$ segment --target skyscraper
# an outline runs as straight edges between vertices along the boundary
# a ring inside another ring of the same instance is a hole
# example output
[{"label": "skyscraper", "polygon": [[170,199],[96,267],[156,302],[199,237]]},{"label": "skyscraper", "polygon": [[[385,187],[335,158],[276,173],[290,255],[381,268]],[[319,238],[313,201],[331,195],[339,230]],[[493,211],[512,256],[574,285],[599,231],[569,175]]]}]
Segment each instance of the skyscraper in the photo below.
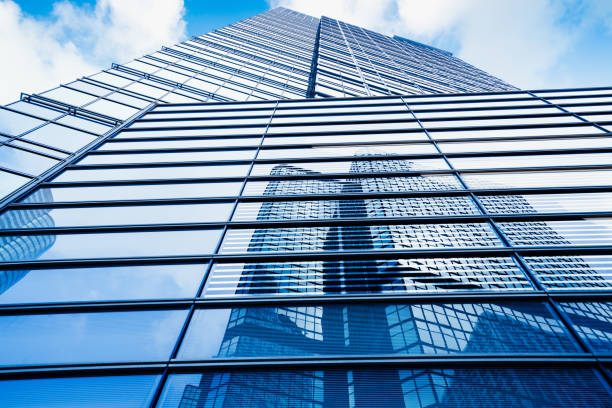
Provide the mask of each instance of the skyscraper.
[{"label": "skyscraper", "polygon": [[390,37],[323,16],[319,19],[279,8],[37,95],[28,95],[0,110],[2,181],[0,300],[0,402],[6,406],[131,406],[198,407],[271,406],[330,407],[611,406],[612,309],[610,300],[612,252],[612,88],[522,91],[436,48],[396,36]]}]

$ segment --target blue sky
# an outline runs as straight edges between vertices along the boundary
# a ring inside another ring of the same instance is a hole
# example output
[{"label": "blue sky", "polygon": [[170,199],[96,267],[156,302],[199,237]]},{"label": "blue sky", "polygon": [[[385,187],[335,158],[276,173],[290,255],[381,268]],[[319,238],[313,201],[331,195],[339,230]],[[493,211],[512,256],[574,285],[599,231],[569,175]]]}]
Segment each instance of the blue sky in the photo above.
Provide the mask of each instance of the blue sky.
[{"label": "blue sky", "polygon": [[19,92],[38,92],[108,66],[113,62],[124,62],[159,48],[224,26],[279,5],[284,6],[316,16],[325,15],[391,35],[396,34],[448,50],[470,63],[519,87],[526,89],[612,85],[612,0],[427,0],[255,0],[247,1],[149,0],[145,2],[133,0],[0,0],[0,45],[9,64],[0,64],[1,77],[13,79],[0,87],[0,104],[19,98]]}]

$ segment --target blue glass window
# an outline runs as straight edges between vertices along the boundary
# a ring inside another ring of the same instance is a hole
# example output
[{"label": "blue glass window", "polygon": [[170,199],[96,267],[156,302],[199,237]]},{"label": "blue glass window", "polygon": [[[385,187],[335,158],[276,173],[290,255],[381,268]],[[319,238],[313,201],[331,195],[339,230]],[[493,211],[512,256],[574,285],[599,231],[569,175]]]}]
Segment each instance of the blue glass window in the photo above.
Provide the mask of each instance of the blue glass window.
[{"label": "blue glass window", "polygon": [[143,408],[148,407],[160,377],[156,375],[126,375],[124,376],[85,377],[5,380],[0,382],[0,405],[4,407],[19,408],[36,408],[40,407],[59,408],[78,408],[82,407],[101,408]]},{"label": "blue glass window", "polygon": [[179,354],[179,358],[190,360],[217,358],[266,357],[273,356],[404,354],[529,353],[561,353],[578,351],[565,329],[544,304],[538,303],[414,304],[363,304],[262,307],[247,307],[228,309],[200,309],[194,314]]},{"label": "blue glass window", "polygon": [[583,340],[589,344],[596,352],[608,354],[612,352],[612,302],[584,302],[570,303],[569,302],[560,304],[570,320],[574,328]]},{"label": "blue glass window", "polygon": [[186,298],[195,296],[205,270],[205,265],[195,264],[191,265],[143,265],[116,267],[76,268],[27,270],[0,270],[0,304],[113,300]]},{"label": "blue glass window", "polygon": [[159,361],[168,359],[187,314],[187,310],[155,310],[149,311],[94,312],[80,313],[17,315],[0,316],[0,330],[3,334],[0,338],[0,365],[26,365],[113,362]]},{"label": "blue glass window", "polygon": [[164,408],[183,407],[264,407],[270,406],[319,408],[338,407],[408,407],[415,408],[516,407],[554,407],[597,408],[609,407],[611,395],[592,369],[545,369],[539,368],[517,369],[378,369],[339,370],[267,371],[216,372],[200,374],[176,374],[169,377],[158,405]]},{"label": "blue glass window", "polygon": [[[5,236],[0,236],[0,261],[13,261],[63,259],[109,258],[141,256],[201,255],[210,253],[215,249],[221,230],[185,230],[181,231],[160,231],[76,234]],[[46,222],[43,217],[42,226]]]}]

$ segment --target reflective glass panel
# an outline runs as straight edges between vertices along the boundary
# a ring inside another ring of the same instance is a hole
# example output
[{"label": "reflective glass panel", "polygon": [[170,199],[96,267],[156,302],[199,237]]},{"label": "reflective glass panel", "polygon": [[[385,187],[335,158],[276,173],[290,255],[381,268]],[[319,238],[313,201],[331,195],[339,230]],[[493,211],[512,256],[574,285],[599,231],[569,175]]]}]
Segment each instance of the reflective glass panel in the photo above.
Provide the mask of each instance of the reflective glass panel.
[{"label": "reflective glass panel", "polygon": [[255,154],[255,150],[227,150],[223,151],[174,152],[154,153],[143,153],[139,154],[135,153],[123,154],[90,154],[78,163],[80,164],[110,164],[133,163],[153,163],[176,162],[184,163],[193,162],[223,160],[252,160]]},{"label": "reflective glass panel", "polygon": [[148,407],[160,377],[156,375],[125,375],[123,376],[83,377],[5,380],[0,381],[0,402],[4,407],[19,408],[36,408],[40,407],[59,408],[79,408],[83,407],[100,408],[144,408]]},{"label": "reflective glass panel", "polygon": [[98,150],[123,150],[155,149],[190,148],[206,148],[223,147],[246,146],[258,146],[262,138],[235,138],[213,139],[174,140],[122,142],[114,143],[112,142],[103,144]]},{"label": "reflective glass panel", "polygon": [[188,298],[195,296],[205,270],[205,265],[143,265],[116,267],[76,268],[64,269],[0,270],[0,304],[93,301],[144,299]]},{"label": "reflective glass panel", "polygon": [[424,197],[406,198],[372,199],[339,200],[329,201],[304,201],[240,202],[232,219],[235,221],[307,219],[346,218],[394,217],[448,215],[469,215],[480,214],[470,197]]},{"label": "reflective glass panel", "polygon": [[451,165],[455,168],[461,169],[509,168],[520,167],[538,167],[561,166],[600,165],[606,165],[612,163],[612,153],[597,153],[593,154],[573,154],[527,155],[480,157],[450,158]]},{"label": "reflective glass panel", "polygon": [[330,304],[322,305],[263,307],[238,307],[230,309],[200,309],[195,312],[178,355],[179,359],[193,360],[219,358],[325,355],[418,354],[509,353],[558,353],[578,351],[567,331],[543,303],[481,303],[459,304],[375,304],[362,303],[344,305]]},{"label": "reflective glass panel", "polygon": [[469,174],[462,175],[463,179],[470,188],[496,189],[515,188],[560,187],[601,186],[607,186],[612,184],[612,170],[578,170],[576,171],[556,171],[520,172],[487,173]]},{"label": "reflective glass panel", "polygon": [[[212,203],[210,204],[185,204],[163,205],[125,206],[86,207],[9,210],[0,215],[0,226],[7,228],[23,228],[89,226],[165,224],[198,223],[226,221],[234,203]],[[44,217],[49,219],[42,223],[29,221]]]},{"label": "reflective glass panel", "polygon": [[333,146],[326,147],[306,146],[302,148],[290,149],[263,149],[259,151],[258,159],[297,158],[305,157],[312,158],[323,157],[346,156],[350,157],[355,156],[385,156],[397,154],[407,155],[420,154],[437,154],[438,152],[432,144],[418,144],[392,144]]},{"label": "reflective glass panel", "polygon": [[3,197],[29,182],[31,179],[26,177],[0,170],[0,197]]},{"label": "reflective glass panel", "polygon": [[121,185],[108,186],[45,188],[39,190],[22,200],[22,202],[63,202],[131,200],[154,199],[189,198],[234,196],[239,194],[242,183],[237,182],[229,183],[189,183],[167,184]]},{"label": "reflective glass panel", "polygon": [[141,180],[154,179],[158,180],[206,178],[223,177],[241,177],[245,176],[250,166],[244,165],[203,166],[179,166],[157,167],[137,167],[109,169],[66,170],[53,180],[58,182],[123,180]]},{"label": "reflective glass panel", "polygon": [[562,246],[566,245],[575,246],[591,246],[610,245],[612,242],[612,218],[585,218],[580,220],[554,221],[507,222],[498,223],[512,245],[519,246]]},{"label": "reflective glass panel", "polygon": [[[221,230],[185,230],[183,231],[160,231],[76,234],[5,236],[0,236],[0,261],[13,261],[67,259],[137,257],[141,256],[146,257],[209,254],[215,249]],[[44,219],[41,223],[48,221]]]},{"label": "reflective glass panel", "polygon": [[426,133],[418,132],[412,133],[399,133],[377,134],[350,134],[328,135],[300,136],[290,136],[285,137],[279,136],[266,136],[263,143],[264,146],[271,145],[310,144],[339,143],[367,143],[375,141],[378,142],[391,142],[414,141],[427,141]]},{"label": "reflective glass panel", "polygon": [[454,408],[477,407],[531,407],[554,408],[569,406],[577,408],[600,408],[609,407],[610,393],[593,370],[585,368],[510,368],[414,369],[362,368],[357,370],[333,369],[322,369],[306,371],[263,371],[209,372],[202,374],[174,374],[169,377],[161,396],[159,406],[164,408],[193,407],[265,407],[269,406],[322,408],[333,407],[367,407]]},{"label": "reflective glass panel", "polygon": [[568,302],[560,304],[575,329],[583,340],[589,344],[596,352],[608,354],[612,352],[612,302],[587,302],[573,303]]},{"label": "reflective glass panel", "polygon": [[7,110],[7,109],[0,108],[0,132],[10,136],[16,136],[32,128],[42,125],[44,121],[21,114]]},{"label": "reflective glass panel", "polygon": [[384,160],[360,160],[329,162],[289,162],[281,164],[255,164],[250,174],[255,176],[282,175],[286,174],[289,167],[294,174],[315,174],[338,173],[382,173],[405,172],[424,170],[444,170],[449,168],[444,159],[392,159]]},{"label": "reflective glass panel", "polygon": [[4,145],[0,147],[0,164],[14,170],[34,175],[38,175],[52,167],[60,161],[23,150]]},{"label": "reflective glass panel", "polygon": [[22,138],[55,147],[72,152],[74,152],[96,139],[95,136],[66,127],[50,123],[27,134]]},{"label": "reflective glass panel", "polygon": [[[44,119],[54,119],[64,114],[62,112],[51,109],[35,104],[24,101],[18,101],[6,106],[12,109],[37,116]],[[7,111],[2,110],[3,113],[6,113]]]},{"label": "reflective glass panel", "polygon": [[187,314],[187,310],[154,310],[147,311],[97,312],[0,316],[0,328],[3,334],[0,338],[0,365],[25,365],[112,362],[160,361],[168,359]]},{"label": "reflective glass panel", "polygon": [[[430,191],[451,190],[459,190],[463,189],[460,183],[454,175],[431,175],[429,176],[387,177],[340,179],[315,179],[293,180],[251,181],[246,184],[243,194],[249,196],[297,195],[320,194],[330,194],[372,192]],[[282,171],[287,174],[293,174],[294,169],[287,167]]]},{"label": "reflective glass panel", "polygon": [[230,229],[224,237],[221,252],[226,254],[248,252],[324,251],[343,250],[372,250],[393,249],[498,247],[503,245],[489,225],[484,223],[448,224],[377,225],[369,226],[334,226],[283,228],[241,229]]},{"label": "reflective glass panel", "polygon": [[612,192],[593,193],[583,192],[573,194],[534,194],[512,195],[501,195],[493,196],[485,195],[479,196],[479,200],[484,206],[488,212],[502,214],[539,213],[557,213],[580,212],[597,212],[612,211]]},{"label": "reflective glass panel", "polygon": [[304,294],[313,295],[330,295],[360,293],[413,293],[471,291],[531,290],[531,286],[523,272],[511,258],[445,258],[378,260],[353,261],[349,260],[326,262],[322,261],[294,262],[242,263],[215,264],[202,296],[211,297],[270,295],[288,296]]},{"label": "reflective glass panel", "polygon": [[524,257],[525,261],[529,267],[543,286],[550,290],[601,290],[603,289],[608,290],[612,289],[612,256],[606,255],[568,255],[566,256],[542,256]]},{"label": "reflective glass panel", "polygon": [[557,138],[526,140],[504,141],[486,142],[456,143],[438,143],[438,147],[445,153],[466,152],[503,151],[542,150],[597,148],[612,147],[612,138],[586,137],[581,138]]}]

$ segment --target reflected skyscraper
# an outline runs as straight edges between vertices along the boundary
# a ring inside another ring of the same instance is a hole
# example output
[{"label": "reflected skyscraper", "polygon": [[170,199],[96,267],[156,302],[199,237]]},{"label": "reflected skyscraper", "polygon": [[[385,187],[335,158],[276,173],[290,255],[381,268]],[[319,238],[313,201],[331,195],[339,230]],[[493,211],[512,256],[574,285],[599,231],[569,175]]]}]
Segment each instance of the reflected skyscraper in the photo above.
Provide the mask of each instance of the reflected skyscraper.
[{"label": "reflected skyscraper", "polygon": [[[0,262],[9,262],[18,260],[24,258],[36,257],[40,255],[53,245],[56,236],[50,235],[26,235],[24,236],[0,236]],[[55,226],[53,219],[48,214],[49,210],[44,208],[19,211],[0,215],[0,230],[9,229],[32,228],[51,228]],[[0,270],[0,295],[14,285],[25,276],[26,276],[29,270]],[[52,198],[50,191],[39,191],[33,196],[33,200],[48,201]]]}]

